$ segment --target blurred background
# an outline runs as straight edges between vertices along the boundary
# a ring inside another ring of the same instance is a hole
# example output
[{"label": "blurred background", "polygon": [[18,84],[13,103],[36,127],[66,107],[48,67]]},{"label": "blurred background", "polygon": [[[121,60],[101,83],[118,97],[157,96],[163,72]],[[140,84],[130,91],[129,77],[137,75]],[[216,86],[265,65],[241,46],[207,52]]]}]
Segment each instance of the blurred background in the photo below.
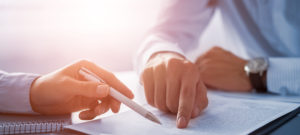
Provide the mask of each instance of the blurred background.
[{"label": "blurred background", "polygon": [[[88,59],[103,67],[112,71],[125,71],[133,69],[132,61],[134,56],[146,31],[154,24],[155,20],[165,1],[159,0],[0,0],[0,69],[9,72],[29,72],[42,74],[50,72],[79,59]],[[222,35],[222,21],[218,11],[212,22],[202,38],[202,47],[210,48],[209,46],[223,43],[225,38]],[[206,49],[199,49],[189,55],[191,58],[197,56]]]}]

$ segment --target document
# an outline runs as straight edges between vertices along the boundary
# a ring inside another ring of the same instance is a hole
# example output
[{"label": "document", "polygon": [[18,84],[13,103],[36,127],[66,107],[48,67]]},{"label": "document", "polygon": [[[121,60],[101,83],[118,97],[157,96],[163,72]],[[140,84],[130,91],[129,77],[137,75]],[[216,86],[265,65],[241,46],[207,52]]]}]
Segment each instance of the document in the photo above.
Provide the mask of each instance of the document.
[{"label": "document", "polygon": [[261,99],[253,100],[227,97],[216,95],[213,93],[208,93],[209,100],[209,104],[208,106],[201,115],[191,120],[187,128],[181,129],[176,128],[176,115],[165,113],[146,105],[144,106],[160,118],[162,125],[157,124],[150,121],[130,110],[126,112],[87,122],[73,125],[66,126],[66,128],[89,134],[96,134],[101,135],[101,134],[124,135],[171,135],[196,135],[200,134],[211,135],[228,134],[232,135],[243,134],[248,134],[279,117],[284,115],[294,110],[299,107],[299,104],[293,103],[288,103],[272,101],[260,100]]},{"label": "document", "polygon": [[283,95],[267,93],[258,93],[252,92],[254,93],[231,92],[215,90],[214,90],[207,91],[214,94],[217,95],[236,98],[241,98],[246,99],[244,98],[256,100],[257,99],[261,99],[275,101],[287,102],[300,103],[300,95]]}]

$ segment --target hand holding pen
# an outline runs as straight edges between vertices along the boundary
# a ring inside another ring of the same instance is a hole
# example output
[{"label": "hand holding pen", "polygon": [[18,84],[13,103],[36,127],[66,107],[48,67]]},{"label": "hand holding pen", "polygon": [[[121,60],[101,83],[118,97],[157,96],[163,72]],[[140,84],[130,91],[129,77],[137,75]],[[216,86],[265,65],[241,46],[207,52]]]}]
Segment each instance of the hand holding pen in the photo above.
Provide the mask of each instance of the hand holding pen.
[{"label": "hand holding pen", "polygon": [[[88,110],[81,112],[80,117],[82,119],[91,119],[106,112],[110,109],[115,113],[119,111],[120,106],[120,102],[109,96],[109,90],[111,86],[130,99],[134,98],[132,92],[110,72],[103,69],[99,67],[95,64],[91,62],[85,60],[81,60],[58,70],[42,76],[38,77],[32,84],[30,90],[30,96],[31,106],[34,111],[41,114],[53,115],[56,114],[65,114],[81,110]],[[86,67],[98,76],[102,76],[100,77],[107,82],[105,84],[91,81],[87,81],[83,76],[79,74],[80,67]],[[101,102],[100,104],[99,99]]]},{"label": "hand holding pen", "polygon": [[[109,93],[109,95],[113,97],[115,99],[123,103],[134,111],[151,121],[156,123],[161,124],[161,123],[157,117],[149,111],[144,108],[138,104],[128,98],[119,92],[115,89],[114,88],[110,88]],[[98,76],[84,67],[83,67],[79,70],[79,74],[83,76],[84,76],[84,78],[90,81],[101,83],[106,83],[103,79]]]}]

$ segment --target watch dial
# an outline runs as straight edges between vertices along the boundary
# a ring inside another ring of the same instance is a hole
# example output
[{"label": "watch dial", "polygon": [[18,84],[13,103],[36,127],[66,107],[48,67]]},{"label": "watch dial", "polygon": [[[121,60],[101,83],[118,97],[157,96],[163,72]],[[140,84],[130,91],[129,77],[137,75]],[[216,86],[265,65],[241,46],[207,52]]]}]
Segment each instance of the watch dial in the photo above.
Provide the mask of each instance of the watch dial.
[{"label": "watch dial", "polygon": [[268,65],[266,60],[263,58],[257,58],[255,59],[254,59],[248,62],[246,66],[245,65],[245,69],[247,72],[254,73],[258,73],[262,71],[265,71],[266,70]]}]

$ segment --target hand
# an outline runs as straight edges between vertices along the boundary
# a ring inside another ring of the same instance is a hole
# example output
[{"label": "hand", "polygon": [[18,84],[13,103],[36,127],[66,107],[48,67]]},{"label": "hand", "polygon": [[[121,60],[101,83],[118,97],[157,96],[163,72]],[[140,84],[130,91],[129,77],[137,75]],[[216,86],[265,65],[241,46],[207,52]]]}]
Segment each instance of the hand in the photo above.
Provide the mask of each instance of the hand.
[{"label": "hand", "polygon": [[141,79],[144,86],[146,99],[149,104],[161,110],[166,112],[177,113],[177,128],[185,128],[188,124],[190,119],[199,115],[203,109],[207,106],[208,102],[206,92],[206,88],[202,82],[198,72],[197,66],[186,59],[182,56],[178,54],[170,52],[161,52],[153,55],[149,60],[141,75]]},{"label": "hand", "polygon": [[[85,60],[80,61],[53,72],[40,77],[33,82],[31,88],[30,93],[31,105],[34,111],[43,114],[65,114],[85,109],[89,109],[87,111],[83,111],[79,115],[81,119],[91,119],[98,115],[102,114],[106,112],[110,109],[115,113],[119,111],[120,106],[120,102],[109,96],[108,95],[110,86],[116,89],[128,97],[133,99],[133,95],[130,90],[115,77],[112,73],[105,70],[92,63]],[[81,67],[87,68],[93,72],[106,81],[107,84],[100,84],[96,82],[86,81],[83,76],[80,76],[78,72]],[[97,103],[100,99],[101,103]]]},{"label": "hand", "polygon": [[219,89],[228,91],[232,91],[249,92],[252,88],[250,81],[244,70],[244,67],[247,62],[247,61],[240,58],[236,56],[230,52],[223,49],[219,47],[214,47],[211,49],[203,55],[198,58],[196,62],[197,65],[200,70],[200,74],[202,78],[203,81],[207,87],[215,89]]}]

